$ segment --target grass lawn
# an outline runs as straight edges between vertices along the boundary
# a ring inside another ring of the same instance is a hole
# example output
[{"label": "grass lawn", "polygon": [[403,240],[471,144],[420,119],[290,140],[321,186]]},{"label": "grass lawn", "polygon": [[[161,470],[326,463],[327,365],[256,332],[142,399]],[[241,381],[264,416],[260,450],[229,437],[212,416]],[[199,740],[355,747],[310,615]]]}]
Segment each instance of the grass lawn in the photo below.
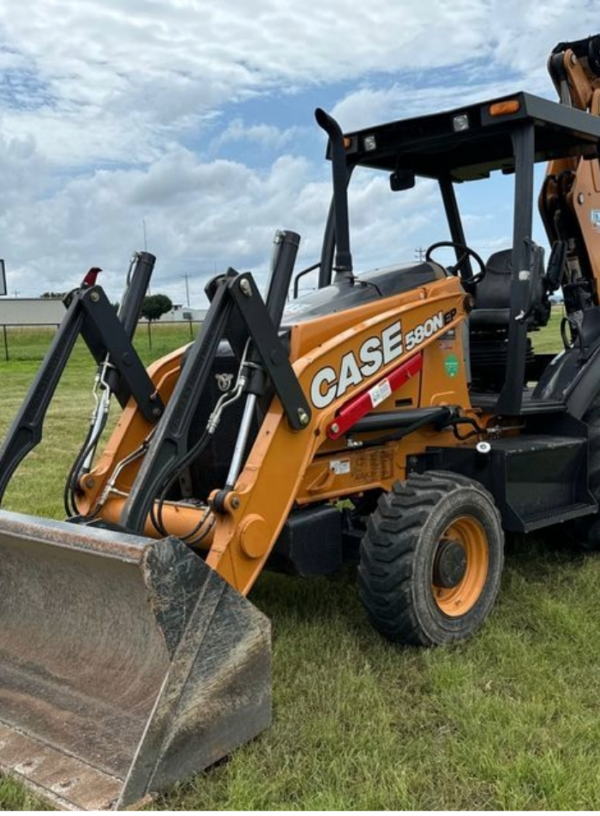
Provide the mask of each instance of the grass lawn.
[{"label": "grass lawn", "polygon": [[[371,630],[360,608],[351,569],[334,579],[304,580],[264,574],[250,597],[272,620],[274,660],[274,726],[216,767],[174,790],[151,806],[156,809],[190,810],[261,809],[598,809],[600,805],[600,688],[597,680],[600,667],[600,609],[596,596],[600,578],[600,558],[570,549],[556,533],[553,539],[510,539],[500,599],[489,621],[473,640],[447,648],[424,650],[392,647]],[[43,444],[25,461],[5,500],[6,508],[61,518],[61,481],[78,447],[91,406],[85,390],[94,370],[84,351],[78,350],[52,407]],[[37,368],[30,340],[29,358],[0,363],[0,432],[4,434]],[[1,809],[35,809],[37,801],[11,780],[0,780]],[[167,330],[156,332],[153,353],[142,336],[139,345],[146,361],[182,341]],[[547,351],[559,346],[556,315],[536,346]]]}]

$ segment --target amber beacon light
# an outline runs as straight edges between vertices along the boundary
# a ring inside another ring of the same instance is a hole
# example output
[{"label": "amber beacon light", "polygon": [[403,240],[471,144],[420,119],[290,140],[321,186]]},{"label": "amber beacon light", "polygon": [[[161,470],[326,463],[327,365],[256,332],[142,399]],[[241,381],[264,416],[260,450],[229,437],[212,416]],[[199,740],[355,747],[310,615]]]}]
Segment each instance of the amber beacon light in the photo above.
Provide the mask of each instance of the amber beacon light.
[{"label": "amber beacon light", "polygon": [[508,100],[506,101],[498,102],[491,105],[490,104],[489,111],[490,116],[502,116],[517,113],[520,109],[520,102],[517,100]]}]

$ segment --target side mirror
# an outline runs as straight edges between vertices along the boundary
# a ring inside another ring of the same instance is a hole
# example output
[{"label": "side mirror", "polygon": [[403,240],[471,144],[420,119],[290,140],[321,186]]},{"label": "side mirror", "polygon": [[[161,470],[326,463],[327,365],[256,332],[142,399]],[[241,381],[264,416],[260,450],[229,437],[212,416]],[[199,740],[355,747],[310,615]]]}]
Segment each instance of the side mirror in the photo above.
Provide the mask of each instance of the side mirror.
[{"label": "side mirror", "polygon": [[414,170],[408,169],[396,169],[390,176],[390,186],[392,191],[396,192],[410,189],[414,187],[416,182]]},{"label": "side mirror", "polygon": [[566,259],[567,245],[565,241],[558,240],[552,246],[551,253],[549,258],[547,270],[545,278],[548,291],[553,292],[557,290],[561,285]]}]

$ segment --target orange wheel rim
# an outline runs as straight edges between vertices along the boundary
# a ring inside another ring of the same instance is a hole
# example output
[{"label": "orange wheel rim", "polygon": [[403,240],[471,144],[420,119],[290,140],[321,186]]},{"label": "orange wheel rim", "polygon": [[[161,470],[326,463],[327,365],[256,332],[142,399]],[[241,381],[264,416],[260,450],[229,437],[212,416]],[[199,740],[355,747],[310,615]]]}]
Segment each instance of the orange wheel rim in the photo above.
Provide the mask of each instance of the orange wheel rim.
[{"label": "orange wheel rim", "polygon": [[436,605],[448,617],[458,617],[464,615],[475,606],[486,584],[489,562],[489,553],[486,533],[480,522],[471,517],[464,516],[455,519],[444,532],[440,539],[439,548],[450,542],[461,545],[465,557],[464,573],[455,585],[447,587],[432,573],[432,592]]}]

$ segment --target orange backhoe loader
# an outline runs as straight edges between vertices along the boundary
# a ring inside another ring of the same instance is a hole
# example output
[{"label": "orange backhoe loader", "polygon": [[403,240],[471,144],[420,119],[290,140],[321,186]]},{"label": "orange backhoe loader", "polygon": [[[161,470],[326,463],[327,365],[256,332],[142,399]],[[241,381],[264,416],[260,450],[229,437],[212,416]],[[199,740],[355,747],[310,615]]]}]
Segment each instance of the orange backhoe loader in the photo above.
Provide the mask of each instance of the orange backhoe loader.
[{"label": "orange backhoe loader", "polygon": [[[0,511],[0,767],[63,808],[122,808],[207,766],[268,727],[270,716],[270,624],[246,598],[262,569],[275,568],[306,576],[336,572],[346,560],[358,562],[358,591],[373,627],[392,641],[428,646],[468,637],[486,620],[499,590],[505,532],[529,533],[556,525],[591,548],[599,546],[600,448],[600,36],[557,46],[548,64],[561,101],[554,102],[523,93],[344,134],[332,117],[318,109],[317,122],[327,132],[334,191],[319,263],[295,276],[318,269],[318,289],[287,301],[300,237],[292,231],[277,232],[270,279],[263,299],[251,274],[228,269],[206,287],[211,306],[196,341],[144,369],[131,343],[155,258],[138,253],[117,315],[99,285],[86,283],[69,295],[64,321],[0,452],[0,497],[25,455],[40,441],[46,410],[76,339],[82,336],[98,364],[98,405],[80,453],[66,478],[64,523]],[[439,194],[447,224],[432,223],[432,243],[422,260],[359,273],[352,267],[347,188],[361,172],[388,179],[395,202],[422,178]],[[513,181],[513,241],[484,260],[468,245],[456,190],[501,174]],[[551,318],[550,296],[561,290],[564,301],[561,354],[536,353],[534,336]],[[548,261],[533,237],[534,167],[548,163],[538,204],[551,248]],[[123,409],[119,422],[101,455],[95,456],[112,395]]]}]

